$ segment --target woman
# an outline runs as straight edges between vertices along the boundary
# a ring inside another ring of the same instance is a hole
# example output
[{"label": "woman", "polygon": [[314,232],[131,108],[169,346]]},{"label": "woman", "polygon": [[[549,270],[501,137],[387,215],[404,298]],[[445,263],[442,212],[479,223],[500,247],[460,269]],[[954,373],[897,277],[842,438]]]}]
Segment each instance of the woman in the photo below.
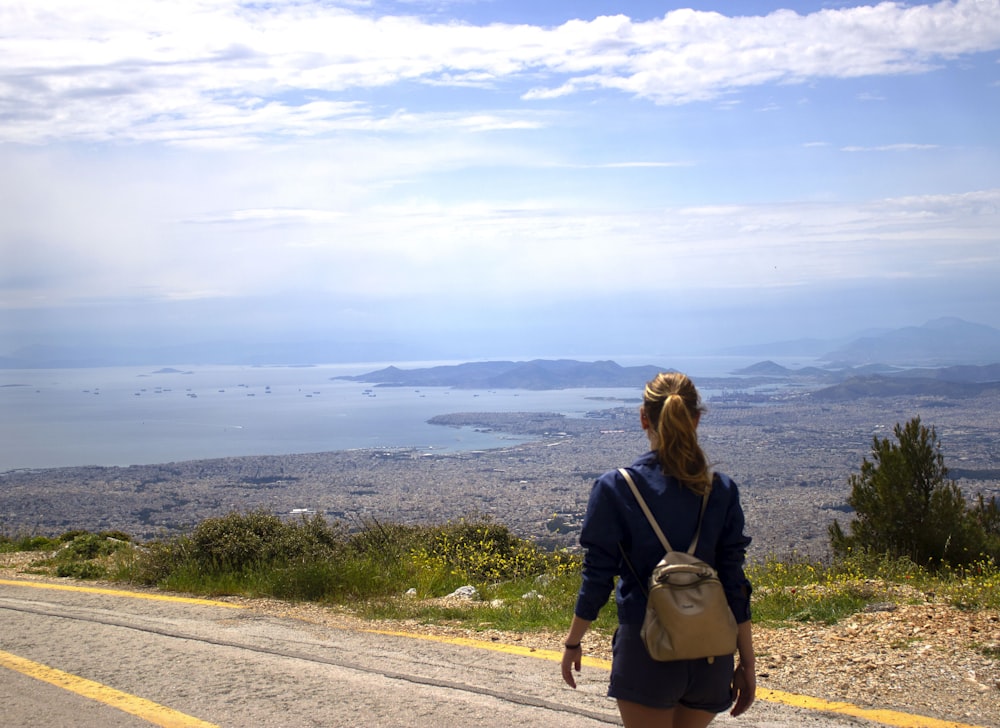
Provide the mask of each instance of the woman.
[{"label": "woman", "polygon": [[608,695],[616,699],[625,728],[703,728],[732,705],[731,715],[743,714],[754,701],[756,682],[749,607],[750,587],[743,570],[745,551],[751,540],[743,534],[744,518],[736,485],[726,476],[712,474],[695,433],[704,408],[692,380],[681,373],[662,373],[647,384],[639,417],[652,449],[630,467],[631,474],[662,530],[675,548],[685,550],[695,535],[704,492],[710,492],[695,555],[716,568],[738,625],[738,667],[731,654],[709,659],[659,662],[650,658],[639,634],[646,608],[646,590],[650,574],[665,551],[624,479],[616,470],[603,474],[593,486],[579,540],[585,551],[583,578],[562,658],[562,678],[575,689],[573,670],[580,672],[583,636],[614,588],[615,577],[619,577],[616,593],[619,626],[612,643],[613,661]]}]

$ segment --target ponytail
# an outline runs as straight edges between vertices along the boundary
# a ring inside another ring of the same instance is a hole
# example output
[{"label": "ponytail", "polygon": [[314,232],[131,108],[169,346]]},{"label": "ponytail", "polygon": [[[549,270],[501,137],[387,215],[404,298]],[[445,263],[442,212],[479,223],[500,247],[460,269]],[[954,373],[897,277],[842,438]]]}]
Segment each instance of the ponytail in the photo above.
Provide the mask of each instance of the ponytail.
[{"label": "ponytail", "polygon": [[696,388],[686,375],[674,372],[660,374],[646,385],[643,404],[643,409],[651,431],[651,442],[664,473],[675,478],[683,485],[699,495],[704,495],[711,487],[712,478],[707,459],[698,442],[696,430],[699,418],[704,409]]}]

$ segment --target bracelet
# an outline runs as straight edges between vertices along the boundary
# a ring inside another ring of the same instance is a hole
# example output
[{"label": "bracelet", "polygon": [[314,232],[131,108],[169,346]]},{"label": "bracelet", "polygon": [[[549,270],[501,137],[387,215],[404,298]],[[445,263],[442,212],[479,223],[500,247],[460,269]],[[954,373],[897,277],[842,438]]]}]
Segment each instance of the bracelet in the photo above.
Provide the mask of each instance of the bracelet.
[{"label": "bracelet", "polygon": [[564,643],[564,645],[565,649],[572,650],[580,649],[582,644],[583,643],[579,642],[575,644]]}]

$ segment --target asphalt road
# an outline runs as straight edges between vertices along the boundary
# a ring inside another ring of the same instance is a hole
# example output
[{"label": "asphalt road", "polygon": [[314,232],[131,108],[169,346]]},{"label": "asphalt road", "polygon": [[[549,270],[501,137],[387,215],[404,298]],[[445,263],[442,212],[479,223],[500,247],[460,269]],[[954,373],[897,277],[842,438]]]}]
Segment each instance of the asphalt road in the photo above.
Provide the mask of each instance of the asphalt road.
[{"label": "asphalt road", "polygon": [[[126,728],[154,725],[197,728],[213,726],[402,726],[436,728],[443,726],[549,726],[589,728],[620,724],[614,705],[606,696],[607,666],[585,664],[575,691],[562,684],[555,654],[499,646],[433,641],[412,636],[333,628],[260,614],[220,602],[167,599],[162,595],[81,589],[52,583],[2,580],[0,584],[0,724],[10,727]],[[827,728],[879,724],[857,718],[760,701],[739,720],[722,715],[713,725],[753,728]]]}]

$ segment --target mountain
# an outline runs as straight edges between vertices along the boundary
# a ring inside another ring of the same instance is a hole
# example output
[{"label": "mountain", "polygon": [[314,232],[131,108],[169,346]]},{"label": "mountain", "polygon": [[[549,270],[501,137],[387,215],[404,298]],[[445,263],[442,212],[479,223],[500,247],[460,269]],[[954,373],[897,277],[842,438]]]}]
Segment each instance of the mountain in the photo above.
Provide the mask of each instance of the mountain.
[{"label": "mountain", "polygon": [[810,338],[733,347],[720,351],[719,355],[738,356],[784,357],[795,356],[812,357],[827,363],[832,367],[844,369],[867,365],[912,367],[919,366],[980,365],[1000,362],[1000,330],[987,325],[971,323],[955,317],[945,317],[926,322],[921,326],[914,326],[895,329],[873,329],[861,332],[852,337],[826,340]]},{"label": "mountain", "polygon": [[732,371],[732,375],[743,376],[766,377],[789,379],[813,378],[830,380],[831,379],[842,379],[847,375],[855,373],[854,369],[840,370],[830,370],[812,366],[793,369],[786,367],[769,360],[765,360],[749,366]]},{"label": "mountain", "polygon": [[861,337],[827,352],[820,357],[823,361],[854,365],[874,363],[915,366],[980,365],[1000,362],[1000,330],[986,325],[972,323],[953,317],[947,317],[930,321],[921,326],[901,328],[880,334]]},{"label": "mountain", "polygon": [[779,377],[787,377],[792,375],[795,370],[789,369],[770,360],[766,360],[734,371],[733,374],[740,375],[753,375]]},{"label": "mountain", "polygon": [[340,376],[333,379],[375,384],[379,386],[443,386],[467,389],[515,389],[536,390],[597,387],[619,387],[640,388],[663,369],[652,365],[623,367],[612,361],[583,362],[572,360],[533,360],[524,362],[504,361],[476,362],[408,370],[392,366],[362,375]]}]

